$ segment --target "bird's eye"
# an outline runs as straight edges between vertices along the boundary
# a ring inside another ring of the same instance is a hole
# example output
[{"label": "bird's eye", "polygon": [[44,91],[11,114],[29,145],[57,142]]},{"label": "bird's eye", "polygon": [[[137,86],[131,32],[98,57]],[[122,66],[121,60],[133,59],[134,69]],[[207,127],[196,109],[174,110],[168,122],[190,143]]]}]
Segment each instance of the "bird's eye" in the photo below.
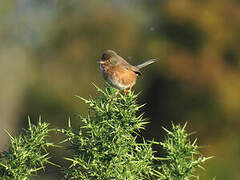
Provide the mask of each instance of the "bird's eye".
[{"label": "bird's eye", "polygon": [[103,54],[101,59],[103,60],[107,60],[109,58],[107,54]]},{"label": "bird's eye", "polygon": [[103,54],[101,59],[104,60],[106,59],[106,54]]}]

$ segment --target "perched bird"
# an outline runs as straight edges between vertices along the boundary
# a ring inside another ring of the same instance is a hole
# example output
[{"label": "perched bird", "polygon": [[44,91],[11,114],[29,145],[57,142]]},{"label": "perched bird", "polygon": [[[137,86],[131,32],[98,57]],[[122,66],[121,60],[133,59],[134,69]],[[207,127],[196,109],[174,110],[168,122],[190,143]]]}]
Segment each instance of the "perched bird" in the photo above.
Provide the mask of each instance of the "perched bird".
[{"label": "perched bird", "polygon": [[112,50],[106,50],[102,55],[100,63],[100,68],[104,78],[110,85],[118,89],[123,90],[124,90],[125,93],[133,87],[136,82],[137,76],[141,74],[140,69],[153,63],[157,60],[153,59],[152,59],[145,62],[136,66],[131,65],[125,60],[115,52]]}]

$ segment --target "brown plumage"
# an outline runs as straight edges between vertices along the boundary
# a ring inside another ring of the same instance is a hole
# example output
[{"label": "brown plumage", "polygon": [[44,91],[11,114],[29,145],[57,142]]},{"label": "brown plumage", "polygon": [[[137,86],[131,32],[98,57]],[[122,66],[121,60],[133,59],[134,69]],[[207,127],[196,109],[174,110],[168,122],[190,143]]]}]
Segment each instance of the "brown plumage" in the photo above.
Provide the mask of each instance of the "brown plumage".
[{"label": "brown plumage", "polygon": [[155,62],[157,60],[152,59],[145,62],[136,66],[131,65],[125,60],[115,52],[111,50],[106,50],[102,55],[100,63],[100,68],[102,72],[104,79],[114,87],[118,89],[123,90],[131,89],[136,82],[137,76],[141,74],[140,69],[151,64]]}]

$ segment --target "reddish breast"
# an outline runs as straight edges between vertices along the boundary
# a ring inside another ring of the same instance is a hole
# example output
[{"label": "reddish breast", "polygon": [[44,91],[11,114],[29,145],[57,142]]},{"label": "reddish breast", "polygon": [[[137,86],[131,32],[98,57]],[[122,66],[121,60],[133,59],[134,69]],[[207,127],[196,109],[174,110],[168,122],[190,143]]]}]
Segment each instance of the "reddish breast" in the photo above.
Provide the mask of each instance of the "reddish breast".
[{"label": "reddish breast", "polygon": [[133,71],[129,70],[128,70],[123,67],[115,66],[117,67],[112,67],[112,73],[111,73],[113,77],[112,78],[119,82],[121,84],[128,86],[128,85],[133,86],[135,84],[136,80],[136,75]]}]

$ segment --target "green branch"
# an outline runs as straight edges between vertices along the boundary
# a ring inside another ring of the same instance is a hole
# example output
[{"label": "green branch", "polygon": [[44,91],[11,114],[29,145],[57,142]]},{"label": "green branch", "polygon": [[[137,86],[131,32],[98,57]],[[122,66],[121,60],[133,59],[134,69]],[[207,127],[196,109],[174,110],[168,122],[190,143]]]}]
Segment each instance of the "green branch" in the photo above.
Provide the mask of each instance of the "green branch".
[{"label": "green branch", "polygon": [[44,169],[44,165],[47,163],[52,163],[48,161],[49,157],[47,152],[47,148],[54,145],[46,140],[49,132],[54,129],[48,129],[48,123],[41,123],[41,118],[40,118],[37,126],[31,124],[30,119],[29,119],[29,125],[28,129],[24,130],[24,134],[16,137],[12,137],[8,132],[9,138],[10,136],[11,143],[7,150],[0,153],[0,175],[1,179],[8,180],[28,180],[31,176],[36,175],[37,171]]},{"label": "green branch", "polygon": [[[71,145],[67,148],[73,151],[73,156],[65,159],[72,162],[70,167],[64,170],[66,180],[67,179],[101,180],[116,179],[130,180],[151,179],[189,179],[196,168],[201,167],[200,164],[204,162],[207,158],[202,157],[198,151],[198,147],[195,142],[191,143],[185,130],[179,126],[173,126],[173,131],[165,130],[169,134],[164,142],[147,142],[137,143],[136,140],[138,134],[145,126],[148,122],[142,116],[137,114],[138,110],[144,105],[137,105],[136,100],[137,96],[132,91],[124,95],[117,90],[108,86],[104,91],[97,87],[97,91],[103,95],[88,99],[76,96],[85,102],[89,108],[89,114],[85,117],[79,116],[84,124],[76,131],[72,128],[70,122],[68,128],[59,130],[67,136],[65,141],[69,141]],[[152,149],[152,143],[156,143],[163,147],[168,156],[162,158],[156,157]],[[162,163],[156,164],[156,160]]]}]

